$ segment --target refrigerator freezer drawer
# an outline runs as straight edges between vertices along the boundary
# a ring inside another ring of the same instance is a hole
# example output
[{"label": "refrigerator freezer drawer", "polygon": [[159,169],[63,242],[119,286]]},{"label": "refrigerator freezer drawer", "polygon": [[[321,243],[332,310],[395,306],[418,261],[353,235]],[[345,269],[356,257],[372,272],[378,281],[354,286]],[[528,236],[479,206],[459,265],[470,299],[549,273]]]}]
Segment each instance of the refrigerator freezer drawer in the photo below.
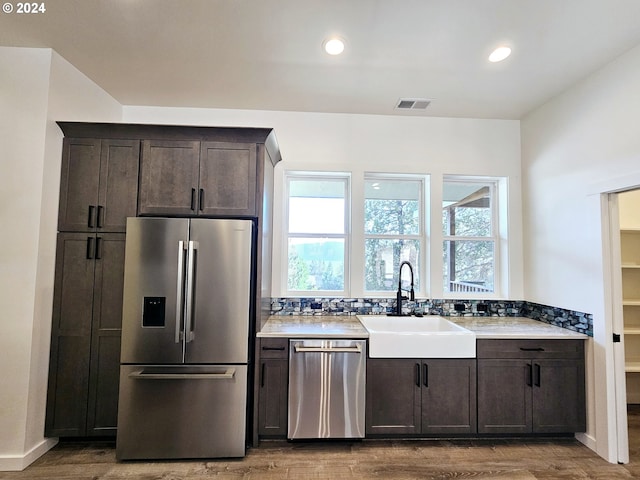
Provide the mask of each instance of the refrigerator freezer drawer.
[{"label": "refrigerator freezer drawer", "polygon": [[158,459],[240,457],[245,455],[246,441],[247,365],[195,366],[122,365],[121,369],[120,398],[116,455],[119,460],[138,459]]}]

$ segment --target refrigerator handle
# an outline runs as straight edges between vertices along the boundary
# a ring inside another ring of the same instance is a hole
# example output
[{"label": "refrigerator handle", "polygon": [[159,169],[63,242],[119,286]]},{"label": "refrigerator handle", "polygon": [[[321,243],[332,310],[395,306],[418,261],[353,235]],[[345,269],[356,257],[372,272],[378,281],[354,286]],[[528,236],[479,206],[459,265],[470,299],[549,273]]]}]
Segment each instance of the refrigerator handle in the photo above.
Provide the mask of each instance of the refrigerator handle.
[{"label": "refrigerator handle", "polygon": [[224,372],[216,373],[173,373],[169,372],[165,373],[148,373],[143,370],[134,371],[127,376],[132,379],[165,380],[173,380],[171,379],[182,380],[221,379],[233,379],[236,373],[236,368],[227,368]]},{"label": "refrigerator handle", "polygon": [[185,248],[184,241],[178,241],[178,268],[177,285],[176,308],[175,333],[175,343],[180,343],[183,336],[183,329],[182,331],[184,316],[184,262]]},{"label": "refrigerator handle", "polygon": [[186,312],[184,332],[186,343],[190,342],[194,339],[193,324],[193,309],[195,289],[194,290],[195,253],[197,246],[195,241],[189,241],[188,244],[187,267],[186,290]]}]

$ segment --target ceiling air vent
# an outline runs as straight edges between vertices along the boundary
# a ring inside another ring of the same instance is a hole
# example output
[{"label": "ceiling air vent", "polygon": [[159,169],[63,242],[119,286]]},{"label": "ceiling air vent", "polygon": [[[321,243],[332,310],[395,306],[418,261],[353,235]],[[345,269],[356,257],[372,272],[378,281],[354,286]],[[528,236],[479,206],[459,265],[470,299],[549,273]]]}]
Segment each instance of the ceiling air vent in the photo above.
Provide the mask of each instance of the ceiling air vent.
[{"label": "ceiling air vent", "polygon": [[427,99],[421,98],[400,98],[395,108],[402,110],[424,110],[428,107],[431,102],[432,101]]}]

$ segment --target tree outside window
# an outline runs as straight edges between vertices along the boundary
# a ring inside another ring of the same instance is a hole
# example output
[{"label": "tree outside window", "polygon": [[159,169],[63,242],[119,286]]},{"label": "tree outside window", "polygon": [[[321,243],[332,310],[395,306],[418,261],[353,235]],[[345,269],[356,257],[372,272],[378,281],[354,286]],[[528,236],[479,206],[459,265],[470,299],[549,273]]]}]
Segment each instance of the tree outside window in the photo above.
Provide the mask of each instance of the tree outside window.
[{"label": "tree outside window", "polygon": [[423,180],[415,179],[386,178],[375,176],[370,176],[365,179],[364,225],[365,231],[365,291],[372,292],[396,291],[397,287],[399,266],[402,261],[409,261],[414,269],[415,290],[419,290],[420,281],[419,277],[422,245],[422,210]]},{"label": "tree outside window", "polygon": [[[442,192],[442,218],[432,218],[431,231],[441,222],[442,243],[429,247],[425,224],[429,207],[425,192],[427,176],[399,174],[364,174],[364,190],[357,189],[359,198],[354,198],[356,220],[363,232],[351,238],[350,173],[287,172],[285,177],[287,234],[285,242],[287,266],[283,273],[283,290],[290,295],[338,296],[351,294],[373,296],[388,296],[397,289],[399,266],[403,261],[411,262],[414,272],[414,288],[418,295],[426,295],[425,278],[421,278],[427,271],[426,259],[442,253],[442,292],[450,298],[459,295],[473,297],[491,296],[500,292],[504,279],[500,278],[501,255],[507,255],[500,233],[506,226],[499,227],[498,192],[502,179],[453,175],[444,176]],[[354,289],[350,282],[350,257],[356,255],[354,264],[360,267]],[[403,276],[403,288],[408,288],[409,274]]]},{"label": "tree outside window", "polygon": [[470,292],[477,293],[485,293],[494,292],[496,248],[496,228],[494,216],[495,206],[495,184],[491,182],[473,182],[445,179],[443,188],[442,225],[444,238],[443,249],[443,283],[444,291],[450,293]]}]

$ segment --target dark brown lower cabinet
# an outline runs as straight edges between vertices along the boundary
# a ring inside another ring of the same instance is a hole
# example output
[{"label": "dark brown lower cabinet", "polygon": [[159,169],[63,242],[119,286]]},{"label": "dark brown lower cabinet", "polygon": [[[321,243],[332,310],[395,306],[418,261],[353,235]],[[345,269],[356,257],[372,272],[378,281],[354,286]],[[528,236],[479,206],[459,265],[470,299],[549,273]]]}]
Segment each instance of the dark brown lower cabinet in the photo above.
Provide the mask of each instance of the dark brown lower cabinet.
[{"label": "dark brown lower cabinet", "polygon": [[[585,395],[585,381],[583,340],[525,340],[478,340],[478,432],[492,434],[567,433],[581,432],[586,430]],[[482,358],[487,356],[514,357],[520,358]]]},{"label": "dark brown lower cabinet", "polygon": [[456,359],[432,359],[423,361],[422,366],[423,387],[422,392],[422,434],[467,434],[476,432],[476,360]]},{"label": "dark brown lower cabinet", "polygon": [[121,324],[125,234],[59,233],[57,245],[48,393],[45,432],[46,436],[107,436],[116,434]]},{"label": "dark brown lower cabinet", "polygon": [[262,437],[283,437],[287,435],[288,395],[288,338],[262,338],[260,342],[259,380],[258,401],[258,435]]},{"label": "dark brown lower cabinet", "polygon": [[397,435],[468,434],[476,432],[476,363],[474,359],[396,359],[368,358],[367,363],[366,412],[366,435]]}]

